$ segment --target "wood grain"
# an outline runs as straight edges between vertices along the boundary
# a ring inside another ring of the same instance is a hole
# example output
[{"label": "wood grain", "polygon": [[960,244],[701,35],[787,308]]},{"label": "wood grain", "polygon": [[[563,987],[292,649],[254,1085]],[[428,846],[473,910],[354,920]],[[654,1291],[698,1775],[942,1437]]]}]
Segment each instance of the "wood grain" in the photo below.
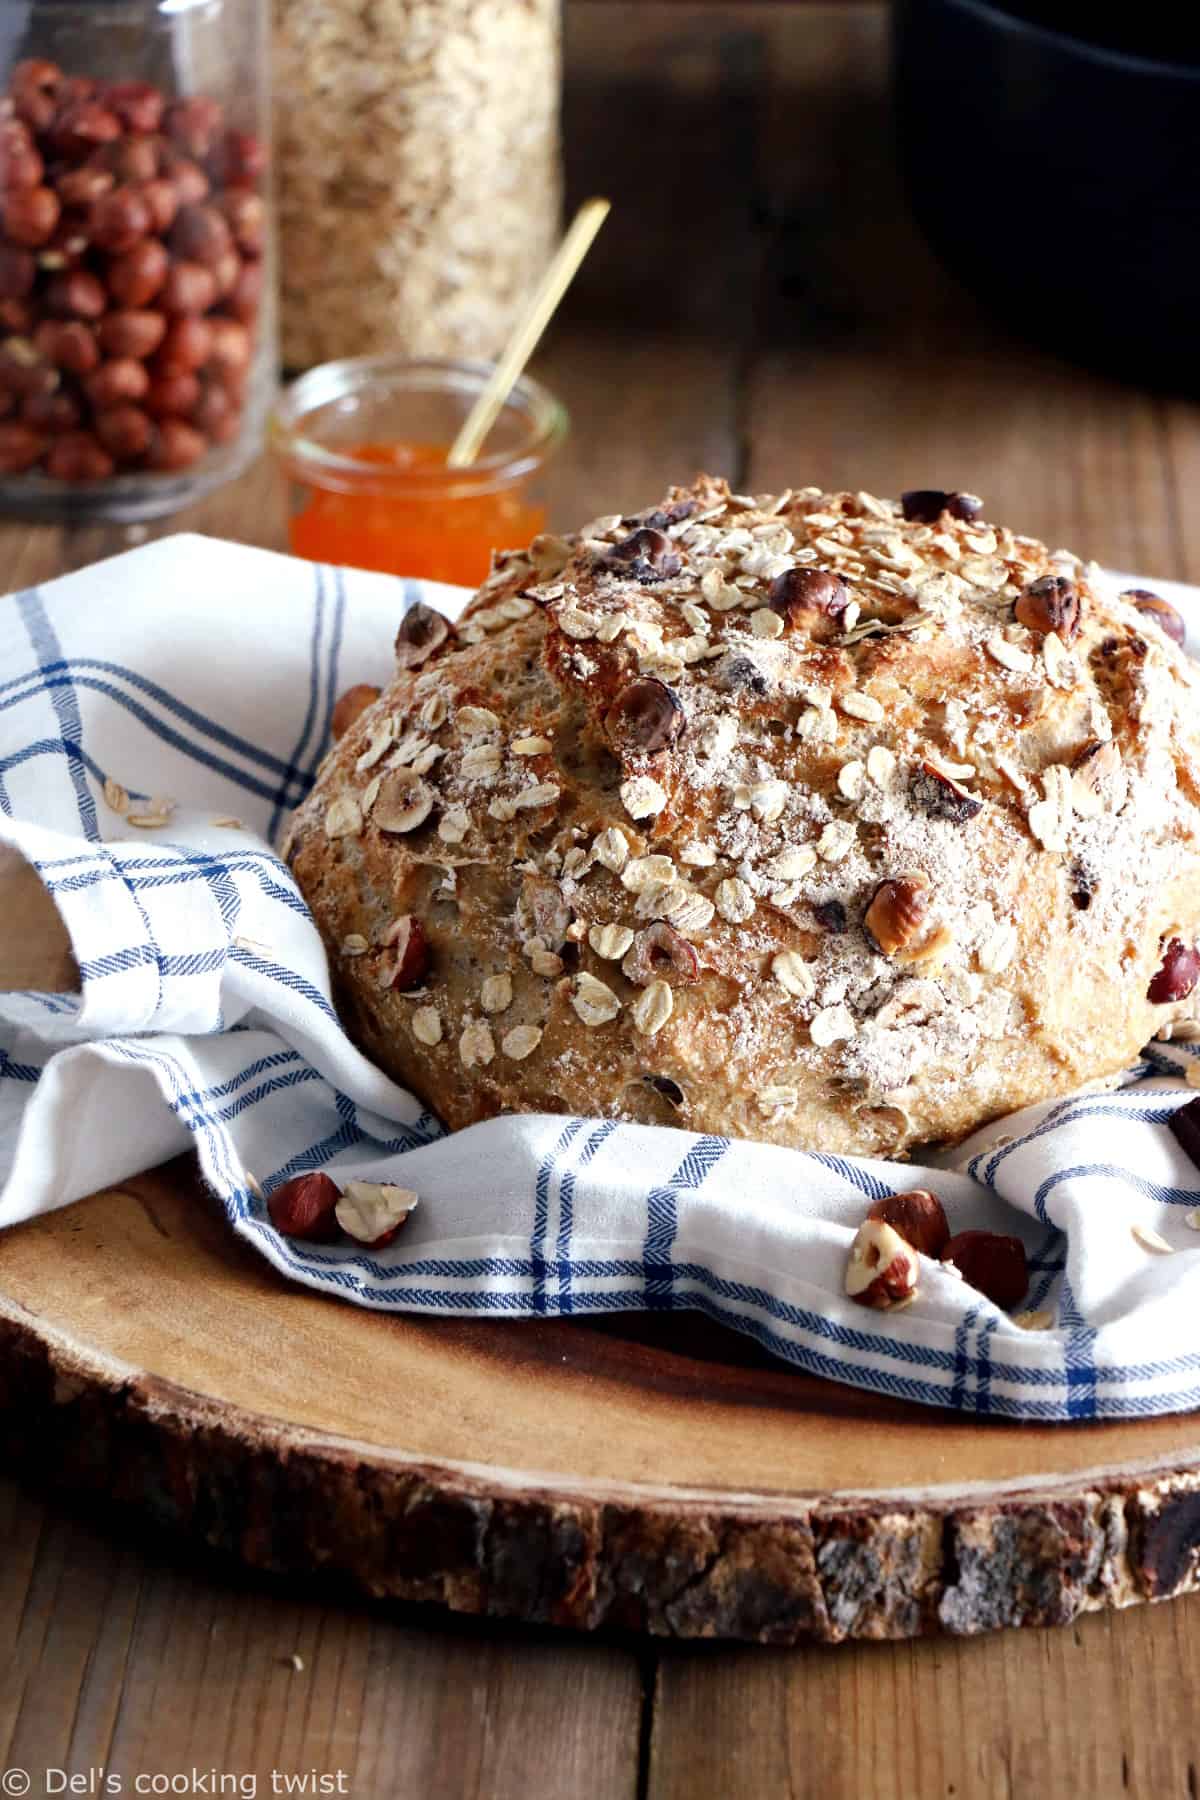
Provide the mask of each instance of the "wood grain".
[{"label": "wood grain", "polygon": [[[1113,385],[1021,348],[945,277],[912,234],[896,194],[884,108],[883,9],[873,5],[580,3],[567,8],[569,170],[575,196],[604,187],[629,224],[557,321],[538,368],[569,404],[575,426],[552,486],[558,524],[642,499],[664,479],[708,462],[741,483],[843,476],[886,489],[912,481],[975,485],[1015,523],[1134,568],[1200,580],[1200,411]],[[905,1796],[1171,1795],[1196,1800],[1200,1742],[1195,1710],[1200,1602],[1193,1599],[1086,1620],[1065,1630],[822,1651],[662,1650],[639,1671],[633,1651],[504,1628],[454,1627],[417,1612],[302,1605],[266,1585],[95,1529],[0,1486],[0,1768],[15,1741],[30,1760],[93,1762],[119,1721],[124,1755],[166,1764],[185,1743],[300,1769],[338,1752],[354,1759],[356,1797],[522,1792],[529,1799],[590,1794]],[[8,529],[0,534],[0,585],[17,587],[126,547],[127,533]],[[262,468],[194,511],[190,527],[280,545],[285,513],[271,471]],[[303,1630],[308,1654],[302,1675],[276,1664]],[[638,1757],[643,1675],[654,1716]],[[668,79],[670,130],[655,122]],[[670,265],[657,252],[662,230],[673,233]]]},{"label": "wood grain", "polygon": [[623,1800],[634,1792],[642,1690],[634,1657],[616,1648],[575,1645],[544,1633],[467,1634],[416,1616],[316,1605],[210,1562],[187,1567],[109,1524],[104,1533],[78,1518],[47,1513],[6,1480],[0,1482],[0,1526],[7,1552],[0,1562],[0,1768],[85,1770],[104,1767],[131,1787],[138,1772],[216,1770],[254,1777],[268,1794],[271,1771],[347,1771],[353,1795],[448,1795],[527,1800],[530,1795],[583,1794]]}]

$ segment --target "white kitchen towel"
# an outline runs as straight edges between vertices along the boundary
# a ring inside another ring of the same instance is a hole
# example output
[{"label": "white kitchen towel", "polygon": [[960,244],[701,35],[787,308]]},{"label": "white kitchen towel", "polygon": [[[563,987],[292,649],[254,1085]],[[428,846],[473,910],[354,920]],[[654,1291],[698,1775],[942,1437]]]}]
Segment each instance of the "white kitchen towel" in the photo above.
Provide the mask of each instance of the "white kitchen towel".
[{"label": "white kitchen towel", "polygon": [[[235,1231],[293,1280],[372,1308],[515,1318],[690,1307],[747,1334],[792,1365],[881,1393],[969,1411],[1033,1420],[1136,1416],[1200,1406],[1200,1235],[1187,1222],[1200,1200],[1200,1175],[1166,1126],[1170,1115],[1196,1095],[1181,1076],[1200,1046],[1154,1044],[1118,1091],[1039,1105],[984,1130],[934,1168],[847,1159],[588,1118],[504,1117],[447,1137],[428,1109],[366,1062],[340,1031],[320,941],[287,869],[271,849],[324,754],[334,698],[349,684],[386,677],[398,614],[419,595],[453,612],[462,594],[308,564],[196,537],[174,537],[0,603],[0,837],[35,865],[65,919],[81,974],[80,995],[0,994],[0,1227],[65,1204],[192,1146]],[[864,1311],[841,1292],[846,1250],[870,1200],[920,1183],[940,1193],[954,1229],[988,1226],[1023,1238],[1033,1274],[1026,1306],[1052,1314],[1052,1329],[1027,1331],[935,1263],[925,1265],[918,1303],[898,1315]],[[421,1202],[399,1238],[382,1252],[285,1240],[272,1229],[261,1194],[304,1169],[393,1181],[417,1191]],[[1166,592],[1200,625],[1200,594],[1155,581]],[[106,782],[131,795],[128,818],[108,804]],[[1146,1227],[1172,1254],[1144,1248]]]}]

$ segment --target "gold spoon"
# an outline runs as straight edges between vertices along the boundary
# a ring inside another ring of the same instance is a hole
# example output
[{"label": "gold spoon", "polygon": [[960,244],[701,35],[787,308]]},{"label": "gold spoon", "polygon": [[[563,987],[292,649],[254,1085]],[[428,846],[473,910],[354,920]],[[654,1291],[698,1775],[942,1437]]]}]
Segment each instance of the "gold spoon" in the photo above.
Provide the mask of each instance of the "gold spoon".
[{"label": "gold spoon", "polygon": [[511,391],[583,261],[611,208],[608,198],[593,197],[581,205],[497,365],[456,436],[447,457],[447,467],[462,467],[472,463],[501,411]]}]

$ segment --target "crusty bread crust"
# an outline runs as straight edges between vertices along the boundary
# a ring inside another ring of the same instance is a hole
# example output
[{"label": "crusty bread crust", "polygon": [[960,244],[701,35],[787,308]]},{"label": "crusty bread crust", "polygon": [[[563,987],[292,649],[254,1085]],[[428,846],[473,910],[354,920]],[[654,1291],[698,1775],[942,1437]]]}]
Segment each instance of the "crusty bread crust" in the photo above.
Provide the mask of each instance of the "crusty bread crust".
[{"label": "crusty bread crust", "polygon": [[956,1140],[993,1116],[1117,1076],[1157,1032],[1194,1030],[1196,994],[1162,1005],[1146,998],[1169,943],[1200,938],[1200,712],[1196,669],[1162,632],[1076,560],[972,516],[906,520],[895,503],[808,488],[753,500],[705,477],[635,519],[608,518],[502,557],[448,641],[432,650],[410,623],[400,673],[332,751],[294,821],[287,853],[326,942],[347,1029],[368,1054],[455,1127],[504,1111],[581,1111],[853,1154],[901,1154],[919,1142]]}]

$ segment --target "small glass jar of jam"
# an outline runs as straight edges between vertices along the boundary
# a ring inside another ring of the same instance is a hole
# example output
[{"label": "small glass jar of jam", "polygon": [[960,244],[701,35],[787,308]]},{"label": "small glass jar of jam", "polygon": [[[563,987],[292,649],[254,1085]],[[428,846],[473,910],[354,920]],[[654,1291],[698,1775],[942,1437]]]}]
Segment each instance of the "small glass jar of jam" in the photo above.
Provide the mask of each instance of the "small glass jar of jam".
[{"label": "small glass jar of jam", "polygon": [[136,520],[171,511],[237,474],[259,449],[277,372],[269,166],[267,0],[29,0],[0,8],[0,511],[26,516]]},{"label": "small glass jar of jam", "polygon": [[526,544],[544,527],[545,513],[538,496],[538,478],[567,431],[565,409],[542,385],[525,375],[516,383],[477,460],[467,467],[448,467],[448,450],[492,369],[485,363],[379,355],[324,364],[308,372],[284,391],[272,423],[272,439],[291,486],[290,546],[295,554],[309,559],[470,586],[478,585],[489,572],[491,550]]}]

